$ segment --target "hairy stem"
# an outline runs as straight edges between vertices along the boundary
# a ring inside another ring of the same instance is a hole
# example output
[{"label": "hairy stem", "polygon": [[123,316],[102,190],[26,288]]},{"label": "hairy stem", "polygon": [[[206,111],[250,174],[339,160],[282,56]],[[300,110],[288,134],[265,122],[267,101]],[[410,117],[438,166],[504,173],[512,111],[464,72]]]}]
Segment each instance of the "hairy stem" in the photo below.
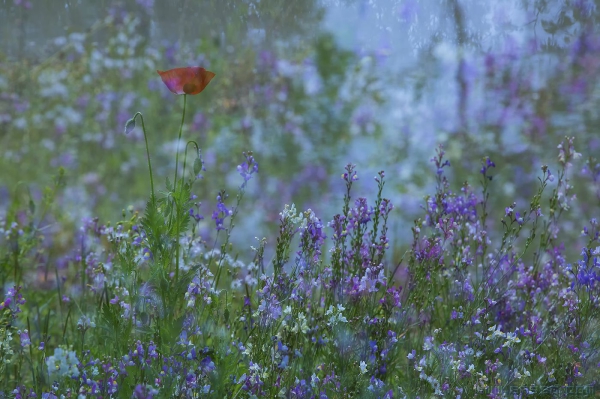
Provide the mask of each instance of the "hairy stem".
[{"label": "hairy stem", "polygon": [[[179,132],[177,143],[176,162],[174,188],[175,191],[177,187],[178,171],[179,145],[181,140],[182,132],[185,116],[186,104],[188,95],[184,94],[184,103],[181,122]],[[177,224],[176,249],[176,258],[175,281],[175,285],[178,281],[179,267],[179,260],[180,248],[179,241],[180,231],[179,210],[179,200],[176,196],[176,209],[178,216],[176,219]],[[183,181],[182,184],[183,187]]]}]

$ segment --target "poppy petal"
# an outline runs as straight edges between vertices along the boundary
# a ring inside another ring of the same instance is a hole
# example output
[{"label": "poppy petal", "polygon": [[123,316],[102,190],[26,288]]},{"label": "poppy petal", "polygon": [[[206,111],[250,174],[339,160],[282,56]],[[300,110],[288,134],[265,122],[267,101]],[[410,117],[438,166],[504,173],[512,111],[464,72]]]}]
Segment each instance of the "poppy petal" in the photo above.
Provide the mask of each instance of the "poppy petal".
[{"label": "poppy petal", "polygon": [[185,67],[183,68],[176,68],[165,71],[157,71],[164,83],[170,91],[176,94],[185,94],[196,95],[203,91],[215,75],[214,73],[200,67]]}]

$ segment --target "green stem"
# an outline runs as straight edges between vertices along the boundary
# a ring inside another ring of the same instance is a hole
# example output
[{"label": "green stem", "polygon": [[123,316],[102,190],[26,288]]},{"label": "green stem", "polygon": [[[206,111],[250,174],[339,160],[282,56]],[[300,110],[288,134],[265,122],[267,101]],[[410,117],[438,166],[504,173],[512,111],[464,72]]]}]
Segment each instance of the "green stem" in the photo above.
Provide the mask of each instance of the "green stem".
[{"label": "green stem", "polygon": [[[226,230],[226,237],[225,242],[222,247],[222,251],[220,256],[219,261],[217,272],[213,281],[215,290],[218,286],[219,281],[223,266],[223,261],[225,257],[226,253],[226,248],[229,243],[230,238],[232,229],[235,227],[234,223],[240,204],[245,192],[245,188],[240,187],[237,197],[236,207],[231,216],[229,226]],[[216,245],[216,239],[215,242]]]},{"label": "green stem", "polygon": [[175,177],[174,186],[175,190],[177,186],[178,170],[178,166],[179,148],[179,144],[181,140],[182,132],[184,121],[186,108],[187,96],[188,95],[184,94],[184,102],[182,116],[179,132],[177,144],[176,161]]},{"label": "green stem", "polygon": [[149,171],[151,185],[152,197],[152,201],[154,201],[155,197],[154,187],[153,180],[153,176],[151,164],[150,155],[147,137],[143,116],[140,112],[138,112],[134,115],[133,119],[134,119],[139,115],[142,123],[142,127],[144,135],[145,143],[146,148]]},{"label": "green stem", "polygon": [[[180,251],[179,238],[180,234],[179,207],[179,199],[175,196],[177,215],[176,221],[177,225],[176,248],[176,260],[175,281],[175,285],[178,281],[179,267],[179,257]],[[188,95],[184,94],[184,103],[181,122],[179,132],[177,143],[176,162],[175,176],[174,185],[174,191],[177,188],[178,170],[179,144],[181,140],[182,132],[185,116],[186,104]]]},{"label": "green stem", "polygon": [[199,153],[199,147],[197,143],[195,141],[191,140],[186,144],[184,155],[184,160],[183,165],[182,176],[184,179],[185,175],[186,164],[187,154],[187,149],[190,143],[195,145],[197,153]]}]

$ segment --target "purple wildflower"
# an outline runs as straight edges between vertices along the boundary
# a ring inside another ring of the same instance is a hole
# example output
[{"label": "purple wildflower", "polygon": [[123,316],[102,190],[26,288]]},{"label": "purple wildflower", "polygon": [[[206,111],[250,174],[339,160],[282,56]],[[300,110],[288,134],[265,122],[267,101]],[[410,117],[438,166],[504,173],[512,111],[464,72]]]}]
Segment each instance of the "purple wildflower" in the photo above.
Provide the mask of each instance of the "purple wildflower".
[{"label": "purple wildflower", "polygon": [[244,152],[243,154],[247,160],[237,167],[237,170],[243,178],[244,182],[242,183],[241,188],[245,188],[246,184],[251,178],[253,174],[258,172],[258,164],[253,157],[252,152],[247,152],[249,153]]},{"label": "purple wildflower", "polygon": [[158,394],[158,390],[155,389],[148,385],[144,385],[138,384],[135,388],[132,398],[139,399],[151,399],[156,395]]},{"label": "purple wildflower", "polygon": [[226,200],[227,196],[224,191],[221,191],[217,197],[217,210],[213,211],[212,218],[215,222],[217,231],[224,230],[224,221],[227,217],[232,215],[233,211],[227,208],[224,203],[224,197]]},{"label": "purple wildflower", "polygon": [[23,330],[25,331],[20,331],[19,334],[21,342],[21,346],[24,347],[31,345],[31,341],[30,339],[28,330]]},{"label": "purple wildflower", "polygon": [[0,310],[11,309],[14,315],[15,314],[19,313],[23,310],[19,306],[25,304],[25,300],[19,292],[21,289],[21,287],[13,286],[13,288],[10,288],[7,293],[3,302],[0,302]]}]

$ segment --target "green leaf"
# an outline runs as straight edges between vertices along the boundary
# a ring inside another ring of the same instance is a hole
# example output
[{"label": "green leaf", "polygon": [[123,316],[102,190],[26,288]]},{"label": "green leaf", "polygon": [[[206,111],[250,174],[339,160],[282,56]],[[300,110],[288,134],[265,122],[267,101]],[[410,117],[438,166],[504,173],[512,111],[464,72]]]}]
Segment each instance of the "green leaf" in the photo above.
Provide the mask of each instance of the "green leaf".
[{"label": "green leaf", "polygon": [[29,192],[29,209],[31,214],[34,215],[35,213],[35,204],[32,197],[30,190]]},{"label": "green leaf", "polygon": [[230,314],[229,307],[226,307],[224,311],[224,320],[227,325],[229,322],[229,318]]},{"label": "green leaf", "polygon": [[147,239],[151,250],[155,257],[165,251],[163,235],[164,236],[165,221],[164,217],[158,209],[157,207],[157,203],[151,199],[147,202],[144,215],[141,221],[142,226],[147,235]]}]

